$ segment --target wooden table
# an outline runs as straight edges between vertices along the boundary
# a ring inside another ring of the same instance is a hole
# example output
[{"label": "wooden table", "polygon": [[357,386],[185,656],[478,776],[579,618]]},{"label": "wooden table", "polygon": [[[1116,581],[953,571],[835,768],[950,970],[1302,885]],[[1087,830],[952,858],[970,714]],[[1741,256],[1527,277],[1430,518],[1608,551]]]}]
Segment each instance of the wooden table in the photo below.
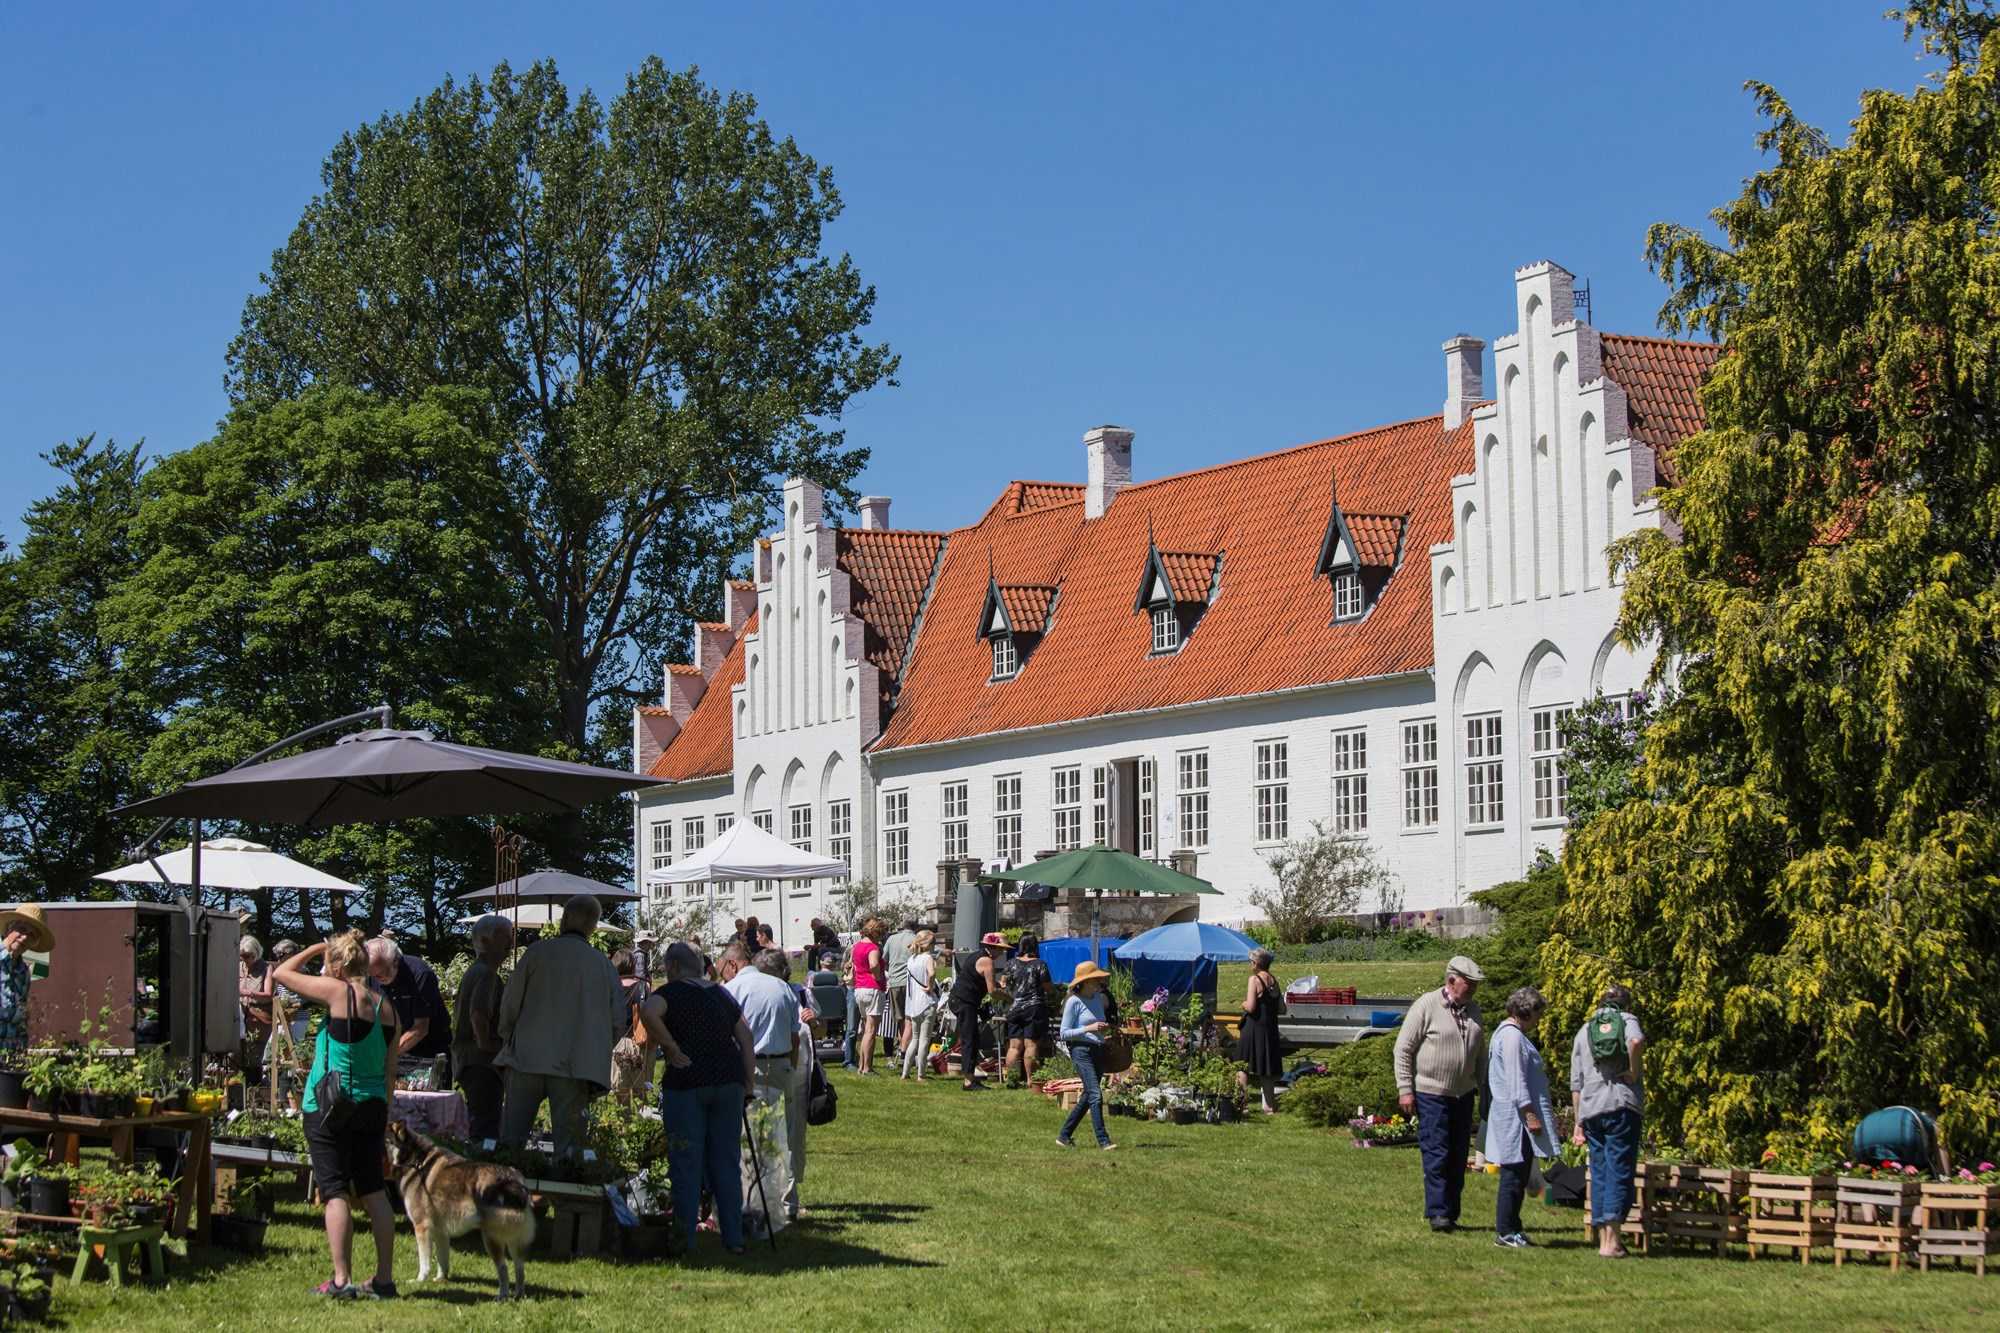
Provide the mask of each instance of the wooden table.
[{"label": "wooden table", "polygon": [[50,1134],[50,1152],[71,1166],[78,1162],[80,1139],[107,1139],[112,1157],[126,1166],[132,1165],[137,1129],[170,1129],[189,1133],[190,1142],[180,1182],[175,1218],[175,1235],[203,1244],[208,1243],[213,1199],[209,1116],[193,1111],[160,1112],[147,1116],[104,1118],[39,1112],[16,1108],[0,1108],[0,1132],[36,1132]]}]

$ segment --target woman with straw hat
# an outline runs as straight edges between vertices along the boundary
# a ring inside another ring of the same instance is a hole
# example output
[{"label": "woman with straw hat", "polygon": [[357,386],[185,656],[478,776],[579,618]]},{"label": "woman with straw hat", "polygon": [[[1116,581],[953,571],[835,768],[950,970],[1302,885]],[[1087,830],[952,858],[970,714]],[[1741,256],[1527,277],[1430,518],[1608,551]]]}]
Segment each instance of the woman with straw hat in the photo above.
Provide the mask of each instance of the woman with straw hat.
[{"label": "woman with straw hat", "polygon": [[0,916],[0,1052],[22,1052],[29,1043],[28,1014],[28,995],[31,978],[30,968],[23,955],[27,952],[48,953],[53,949],[54,937],[38,904],[28,902]]},{"label": "woman with straw hat", "polygon": [[1098,1068],[1099,1056],[1111,1026],[1108,1018],[1106,985],[1110,974],[1089,959],[1076,968],[1062,1016],[1059,1033],[1083,1085],[1081,1098],[1070,1111],[1058,1135],[1058,1145],[1072,1148],[1072,1135],[1088,1109],[1100,1148],[1107,1151],[1116,1148],[1106,1130]]}]

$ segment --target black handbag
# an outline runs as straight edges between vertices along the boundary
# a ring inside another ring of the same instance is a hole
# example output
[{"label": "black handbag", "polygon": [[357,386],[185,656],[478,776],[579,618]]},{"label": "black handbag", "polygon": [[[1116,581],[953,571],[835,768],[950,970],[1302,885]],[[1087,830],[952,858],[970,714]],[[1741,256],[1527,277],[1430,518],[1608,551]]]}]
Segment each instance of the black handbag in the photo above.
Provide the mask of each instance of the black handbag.
[{"label": "black handbag", "polygon": [[822,1126],[833,1122],[837,1114],[837,1092],[825,1075],[821,1064],[815,1055],[810,1072],[807,1097],[806,1120],[809,1126]]},{"label": "black handbag", "polygon": [[[356,1113],[359,1102],[348,1091],[339,1071],[330,1062],[314,1086],[314,1100],[321,1119],[321,1128],[329,1134],[338,1134],[350,1124]],[[331,1038],[323,1027],[319,1039],[324,1043],[331,1043]],[[350,985],[350,1017],[354,1012],[354,996]]]}]

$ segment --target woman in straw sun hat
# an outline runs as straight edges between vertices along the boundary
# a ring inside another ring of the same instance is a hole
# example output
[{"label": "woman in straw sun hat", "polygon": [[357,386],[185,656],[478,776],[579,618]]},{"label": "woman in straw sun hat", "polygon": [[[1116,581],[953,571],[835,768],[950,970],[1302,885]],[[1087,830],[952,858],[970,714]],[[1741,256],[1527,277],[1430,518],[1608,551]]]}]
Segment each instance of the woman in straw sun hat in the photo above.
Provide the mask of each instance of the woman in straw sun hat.
[{"label": "woman in straw sun hat", "polygon": [[1116,1147],[1108,1135],[1104,1119],[1098,1065],[1105,1038],[1111,1027],[1107,1014],[1107,993],[1105,988],[1110,974],[1088,959],[1076,968],[1058,1031],[1083,1084],[1080,1100],[1070,1111],[1058,1135],[1057,1144],[1066,1148],[1073,1146],[1071,1137],[1088,1109],[1100,1148],[1107,1151]]},{"label": "woman in straw sun hat", "polygon": [[23,1052],[28,1044],[28,995],[31,977],[29,966],[23,955],[27,952],[48,953],[54,946],[54,936],[44,917],[39,904],[27,903],[0,915],[0,1052]]}]

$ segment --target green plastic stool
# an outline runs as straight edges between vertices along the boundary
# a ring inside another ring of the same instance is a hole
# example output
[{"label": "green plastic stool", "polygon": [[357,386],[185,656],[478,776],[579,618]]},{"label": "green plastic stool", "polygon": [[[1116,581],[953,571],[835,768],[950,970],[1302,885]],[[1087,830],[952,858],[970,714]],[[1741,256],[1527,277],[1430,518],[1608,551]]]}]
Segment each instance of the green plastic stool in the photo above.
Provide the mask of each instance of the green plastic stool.
[{"label": "green plastic stool", "polygon": [[146,1276],[155,1280],[164,1280],[166,1275],[162,1249],[163,1225],[155,1224],[119,1229],[98,1228],[86,1225],[79,1229],[80,1246],[77,1261],[71,1279],[74,1284],[87,1280],[96,1245],[103,1245],[105,1262],[113,1286],[125,1286],[134,1248],[144,1247]]}]

